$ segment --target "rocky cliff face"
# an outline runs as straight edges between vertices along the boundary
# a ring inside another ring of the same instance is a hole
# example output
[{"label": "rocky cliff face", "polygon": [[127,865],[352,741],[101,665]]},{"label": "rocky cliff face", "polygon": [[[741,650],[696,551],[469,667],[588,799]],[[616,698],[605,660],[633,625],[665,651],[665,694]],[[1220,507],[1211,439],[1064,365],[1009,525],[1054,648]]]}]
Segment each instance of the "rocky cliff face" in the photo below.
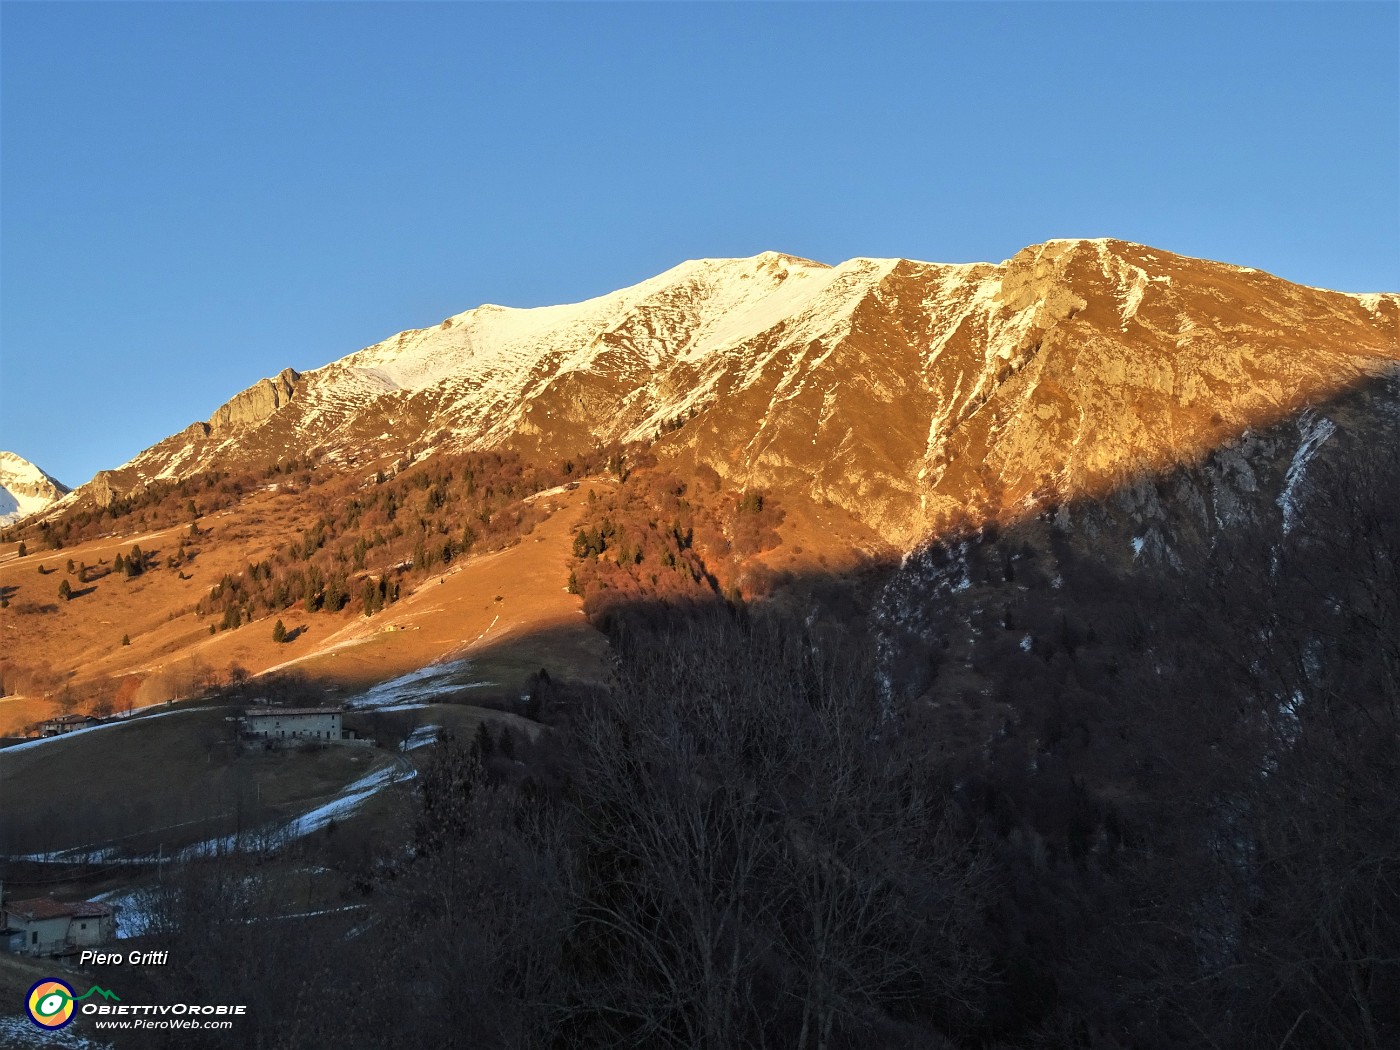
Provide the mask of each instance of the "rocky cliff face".
[{"label": "rocky cliff face", "polygon": [[241,392],[217,410],[208,420],[208,430],[215,431],[257,425],[291,402],[295,394],[299,374],[291,368],[285,368],[273,379],[264,378],[253,386]]},{"label": "rocky cliff face", "polygon": [[1399,359],[1400,295],[1348,295],[1294,285],[1256,270],[1187,258],[1120,241],[1049,241],[998,265],[855,259],[834,267],[771,252],[748,259],[690,261],[634,287],[579,304],[530,310],[485,306],[397,336],[301,376],[289,369],[235,397],[209,420],[149,449],[113,474],[126,487],[218,466],[261,463],[306,452],[346,462],[509,444],[558,458],[596,441],[651,438],[678,417],[689,422],[658,440],[654,451],[682,468],[704,463],[735,483],[767,487],[840,508],[905,548],[950,519],[1016,516],[1039,502],[1107,492],[1135,473],[1189,460],[1381,373]]}]

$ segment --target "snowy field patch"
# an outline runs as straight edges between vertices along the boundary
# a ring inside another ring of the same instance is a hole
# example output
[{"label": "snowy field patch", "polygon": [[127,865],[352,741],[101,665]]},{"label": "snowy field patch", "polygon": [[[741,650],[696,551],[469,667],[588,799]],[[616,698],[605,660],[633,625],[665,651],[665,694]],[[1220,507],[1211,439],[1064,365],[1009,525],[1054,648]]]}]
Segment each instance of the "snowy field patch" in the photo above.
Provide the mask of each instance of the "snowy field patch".
[{"label": "snowy field patch", "polygon": [[395,766],[381,769],[370,773],[349,785],[334,799],[289,822],[283,830],[284,837],[291,839],[304,837],[324,828],[333,822],[344,820],[356,811],[373,796],[391,785],[406,782],[416,777],[416,770]]},{"label": "snowy field patch", "polygon": [[463,659],[437,664],[431,664],[377,685],[362,693],[347,699],[344,706],[349,709],[404,710],[412,708],[404,705],[422,706],[431,698],[450,694],[469,687],[478,687],[484,683],[469,680],[470,661]]},{"label": "snowy field patch", "polygon": [[111,1050],[113,1043],[87,1038],[71,1027],[48,1031],[41,1029],[25,1017],[15,1016],[0,1016],[0,1046],[17,1048],[24,1047],[44,1047],[59,1050]]},{"label": "snowy field patch", "polygon": [[441,727],[436,725],[423,725],[414,729],[408,738],[400,744],[400,750],[404,752],[410,751],[423,746],[432,744],[437,741]]},{"label": "snowy field patch", "polygon": [[[54,736],[40,738],[0,749],[1,756],[44,745],[71,739],[81,735],[111,729],[131,722],[131,716],[139,710],[144,711],[150,708],[144,707],[139,709],[135,709],[127,715],[117,716],[98,725],[75,730]],[[142,721],[152,719],[207,710],[209,708],[180,708],[157,714],[143,716]]]}]

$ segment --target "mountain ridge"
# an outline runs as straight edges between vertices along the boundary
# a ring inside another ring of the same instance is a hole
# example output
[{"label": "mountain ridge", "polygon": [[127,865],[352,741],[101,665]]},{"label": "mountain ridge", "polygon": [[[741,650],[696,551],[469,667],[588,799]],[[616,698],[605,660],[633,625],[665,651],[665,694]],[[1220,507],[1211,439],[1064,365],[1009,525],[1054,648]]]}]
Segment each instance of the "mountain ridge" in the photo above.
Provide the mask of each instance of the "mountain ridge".
[{"label": "mountain ridge", "polygon": [[1254,269],[1194,259],[1107,238],[1057,240],[1030,246],[1000,264],[857,258],[833,266],[771,251],[746,259],[693,259],[627,288],[573,304],[521,309],[484,304],[426,328],[410,329],[305,373],[288,369],[237,394],[212,414],[103,475],[65,502],[103,502],[158,479],[174,479],[239,462],[270,462],[295,450],[356,467],[439,451],[511,446],[556,459],[596,443],[654,438],[679,418],[690,424],[657,440],[656,454],[689,466],[705,465],[736,484],[778,488],[841,508],[907,547],[940,523],[965,513],[995,517],[1031,501],[1101,489],[1128,473],[1198,454],[1227,437],[1274,420],[1399,360],[1400,294],[1341,293],[1295,285]]}]

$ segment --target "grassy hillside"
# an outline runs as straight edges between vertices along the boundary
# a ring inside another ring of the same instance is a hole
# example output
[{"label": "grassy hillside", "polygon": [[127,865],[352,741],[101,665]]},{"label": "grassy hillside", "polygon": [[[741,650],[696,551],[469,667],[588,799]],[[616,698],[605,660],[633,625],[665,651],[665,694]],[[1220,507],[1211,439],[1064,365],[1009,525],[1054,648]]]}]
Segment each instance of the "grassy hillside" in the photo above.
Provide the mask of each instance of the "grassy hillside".
[{"label": "grassy hillside", "polygon": [[[232,505],[199,518],[192,537],[189,526],[131,533],[144,519],[131,514],[111,523],[128,531],[124,537],[71,538],[55,551],[31,536],[22,558],[15,543],[0,554],[5,656],[1,659],[0,736],[67,709],[103,711],[193,695],[206,688],[286,666],[340,689],[362,688],[442,658],[481,649],[487,662],[482,677],[508,692],[541,666],[584,678],[603,675],[605,643],[580,615],[581,601],[565,589],[572,527],[588,494],[609,484],[597,478],[574,489],[559,487],[517,499],[493,518],[500,526],[444,564],[442,554],[417,560],[412,534],[381,529],[367,512],[334,535],[296,570],[333,578],[342,559],[355,600],[335,612],[299,597],[286,607],[263,608],[249,589],[278,588],[280,558],[294,546],[303,558],[311,538],[331,535],[325,523],[334,484],[257,488]],[[443,497],[403,481],[418,502],[401,508],[394,519],[416,532],[430,520],[419,513]],[[389,580],[398,599],[366,615],[361,593],[368,580]],[[437,508],[459,539],[471,505],[460,501]],[[114,570],[138,543],[148,566],[134,577]],[[225,628],[224,606],[237,596],[239,627]],[[359,541],[378,534],[383,542],[359,551]],[[275,622],[282,621],[286,640],[274,641]],[[57,597],[62,582],[69,582],[70,600]]]},{"label": "grassy hillside", "polygon": [[233,722],[238,707],[188,707],[32,746],[0,751],[0,793],[7,803],[0,812],[0,853],[23,854],[112,846],[129,855],[173,849],[295,813],[319,797],[328,796],[384,760],[371,750],[329,747],[312,752],[244,750],[237,744]]}]

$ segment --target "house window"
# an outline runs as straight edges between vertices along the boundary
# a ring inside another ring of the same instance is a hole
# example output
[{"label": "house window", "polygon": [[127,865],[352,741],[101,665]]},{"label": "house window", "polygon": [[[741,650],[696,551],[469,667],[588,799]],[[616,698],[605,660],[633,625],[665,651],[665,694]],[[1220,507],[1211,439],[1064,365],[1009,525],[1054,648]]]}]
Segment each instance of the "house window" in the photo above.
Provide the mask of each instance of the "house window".
[{"label": "house window", "polygon": [[38,932],[34,930],[31,934],[31,945],[37,945],[38,941]]},{"label": "house window", "polygon": [[86,930],[87,926],[86,922],[84,922],[80,924],[80,928],[84,930]]}]

